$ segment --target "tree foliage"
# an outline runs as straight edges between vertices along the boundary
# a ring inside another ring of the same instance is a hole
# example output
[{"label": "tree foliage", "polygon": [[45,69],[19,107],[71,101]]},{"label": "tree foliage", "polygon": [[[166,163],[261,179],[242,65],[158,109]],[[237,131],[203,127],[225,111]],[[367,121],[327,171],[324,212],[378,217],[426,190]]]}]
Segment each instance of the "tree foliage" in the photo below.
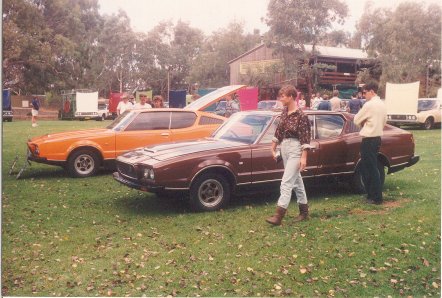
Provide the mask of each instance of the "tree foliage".
[{"label": "tree foliage", "polygon": [[[270,0],[267,15],[266,21],[270,29],[266,38],[268,46],[274,49],[274,53],[281,56],[284,62],[286,79],[291,79],[299,76],[305,79],[309,93],[311,94],[313,86],[313,76],[314,68],[309,63],[310,59],[314,57],[317,45],[326,38],[329,31],[334,23],[342,23],[347,14],[348,9],[345,3],[340,0]],[[306,45],[312,45],[312,51],[306,49]]]},{"label": "tree foliage", "polygon": [[366,49],[371,57],[377,58],[380,62],[382,69],[382,74],[380,80],[382,87],[387,82],[399,83],[412,82],[421,79],[426,73],[428,67],[433,65],[433,70],[439,68],[438,75],[437,71],[431,73],[440,77],[440,68],[441,42],[441,9],[439,5],[430,5],[426,8],[411,2],[399,3],[395,10],[382,8],[374,9],[369,5],[365,8],[365,12],[358,24],[358,32],[361,36]]},{"label": "tree foliage", "polygon": [[202,87],[220,87],[229,84],[229,79],[230,71],[228,62],[236,58],[245,52],[251,49],[261,42],[261,36],[257,30],[252,34],[246,34],[244,31],[244,24],[236,21],[231,23],[225,28],[217,30],[213,34],[206,38],[199,54],[195,60],[189,76],[189,81],[197,83]]}]

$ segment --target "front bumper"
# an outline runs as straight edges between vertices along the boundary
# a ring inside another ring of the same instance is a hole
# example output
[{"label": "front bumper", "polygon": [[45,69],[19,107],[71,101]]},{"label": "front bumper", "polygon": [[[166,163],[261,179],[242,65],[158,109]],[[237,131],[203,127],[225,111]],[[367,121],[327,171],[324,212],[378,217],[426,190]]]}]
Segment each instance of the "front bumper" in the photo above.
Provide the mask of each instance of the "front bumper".
[{"label": "front bumper", "polygon": [[407,167],[413,166],[415,164],[420,160],[420,156],[415,156],[417,155],[413,156],[412,156],[408,162],[403,164],[398,165],[390,167],[388,173],[389,174],[397,172]]},{"label": "front bumper", "polygon": [[138,182],[140,181],[135,181],[124,178],[119,172],[114,172],[113,174],[113,178],[117,181],[129,187],[139,190],[149,192],[155,192],[159,191],[164,190],[164,187],[160,186],[145,185],[140,183]]},{"label": "front bumper", "polygon": [[27,160],[35,162],[44,164],[60,166],[64,166],[66,162],[64,161],[60,161],[48,160],[47,158],[41,157],[37,157],[33,155],[28,151]]}]

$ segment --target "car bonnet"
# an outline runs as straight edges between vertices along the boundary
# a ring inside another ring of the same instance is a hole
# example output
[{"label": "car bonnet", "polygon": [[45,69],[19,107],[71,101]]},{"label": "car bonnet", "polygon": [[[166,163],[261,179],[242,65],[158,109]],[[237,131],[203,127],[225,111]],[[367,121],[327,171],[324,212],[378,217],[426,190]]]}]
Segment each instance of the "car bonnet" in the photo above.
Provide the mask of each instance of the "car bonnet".
[{"label": "car bonnet", "polygon": [[139,163],[152,159],[159,161],[163,161],[171,159],[180,158],[184,156],[192,154],[195,155],[204,155],[213,153],[215,150],[229,148],[238,146],[238,143],[221,140],[217,140],[212,138],[199,139],[201,140],[171,143],[168,143],[150,147],[140,148],[136,150],[128,152],[118,157],[118,160],[132,164]]}]

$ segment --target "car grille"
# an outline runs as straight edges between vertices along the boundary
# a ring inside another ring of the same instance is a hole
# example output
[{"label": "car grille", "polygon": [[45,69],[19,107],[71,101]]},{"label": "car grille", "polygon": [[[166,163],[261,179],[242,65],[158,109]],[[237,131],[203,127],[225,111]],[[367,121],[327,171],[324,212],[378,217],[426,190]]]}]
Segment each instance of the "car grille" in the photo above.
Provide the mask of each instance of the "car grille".
[{"label": "car grille", "polygon": [[116,164],[118,172],[124,176],[130,178],[135,179],[139,178],[137,176],[137,172],[134,166],[133,165],[117,161]]}]

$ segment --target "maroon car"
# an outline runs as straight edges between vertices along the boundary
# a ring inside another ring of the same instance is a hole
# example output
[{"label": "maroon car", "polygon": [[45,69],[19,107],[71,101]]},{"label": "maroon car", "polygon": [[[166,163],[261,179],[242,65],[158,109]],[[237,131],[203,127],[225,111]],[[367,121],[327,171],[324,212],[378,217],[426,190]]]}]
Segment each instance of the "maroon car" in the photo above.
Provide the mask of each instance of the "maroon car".
[{"label": "maroon car", "polygon": [[[175,191],[187,191],[190,195],[190,203],[193,209],[209,211],[220,209],[228,202],[232,194],[247,188],[258,186],[278,187],[283,174],[283,164],[274,162],[270,148],[272,138],[280,117],[280,112],[264,111],[249,111],[235,114],[214,133],[212,137],[193,141],[170,143],[130,151],[117,158],[117,171],[113,174],[116,180],[132,188],[150,192]],[[312,135],[311,148],[308,154],[307,169],[301,174],[305,180],[331,176],[348,181],[356,192],[361,193],[364,189],[360,173],[360,143],[359,128],[352,123],[353,115],[344,112],[306,111],[311,123]],[[412,133],[386,124],[378,159],[378,166],[383,184],[385,177],[385,172],[392,173],[413,165],[420,159],[414,155],[414,141]]]}]

